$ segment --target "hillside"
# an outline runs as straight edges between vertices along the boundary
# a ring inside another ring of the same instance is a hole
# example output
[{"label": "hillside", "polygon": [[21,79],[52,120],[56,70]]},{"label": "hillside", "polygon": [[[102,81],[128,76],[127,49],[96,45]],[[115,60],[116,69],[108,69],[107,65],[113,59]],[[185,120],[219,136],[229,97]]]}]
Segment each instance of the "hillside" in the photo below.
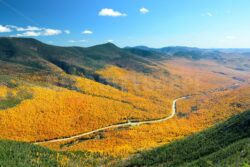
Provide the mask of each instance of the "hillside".
[{"label": "hillside", "polygon": [[96,154],[88,152],[59,152],[53,151],[43,147],[34,145],[27,143],[11,141],[4,140],[0,140],[0,166],[7,167],[31,167],[40,166],[57,167],[57,166],[61,167],[65,166],[69,167],[70,166],[74,167],[79,166],[79,167],[84,166],[97,166],[106,164],[113,158],[101,156],[100,154]]},{"label": "hillside", "polygon": [[[248,65],[249,59],[250,50],[248,49],[205,49],[189,47],[177,46],[173,47],[169,46],[170,47],[156,48],[151,48],[144,46],[138,46],[134,47],[130,47],[124,48],[127,50],[132,53],[151,58],[151,59],[155,59],[162,60],[167,59],[184,58],[194,60],[199,60],[203,59],[212,60],[217,62],[222,66],[226,65],[234,69],[239,70],[245,71],[250,71],[250,69]],[[248,61],[246,64],[246,60]]]},{"label": "hillside", "polygon": [[[26,38],[0,38],[0,139],[30,142],[43,142],[43,145],[54,150],[75,151],[89,151],[117,157],[127,157],[138,151],[160,146],[200,131],[241,112],[249,109],[250,99],[249,82],[250,74],[248,70],[250,62],[248,57],[240,53],[223,53],[223,62],[210,56],[206,57],[207,51],[203,49],[183,47],[176,47],[165,53],[143,48],[120,48],[111,43],[82,48],[83,47],[63,47],[48,45],[34,39]],[[62,142],[46,143],[48,141],[76,136],[117,124],[126,124],[130,122],[146,121],[164,118],[170,115],[173,100],[179,97],[197,94],[189,98],[178,102],[176,115],[167,121],[155,124],[116,128],[98,132],[91,135]],[[189,51],[198,51],[199,59],[189,56]],[[182,50],[184,56],[174,56],[174,51]]]},{"label": "hillside", "polygon": [[[247,111],[239,115],[233,117],[228,120],[200,133],[188,137],[172,143],[146,152],[142,152],[133,157],[131,160],[117,164],[116,166],[212,166],[242,166],[250,163],[250,130],[250,111]],[[0,140],[0,166],[24,166],[76,166],[97,166],[101,165],[112,166],[111,162],[115,160],[114,158],[93,153],[85,152],[79,152],[53,151],[46,148],[26,143],[2,140]]]},{"label": "hillside", "polygon": [[179,1],[171,0],[138,1],[132,0],[104,0],[95,2],[88,0],[63,1],[57,0],[38,0],[34,1],[0,0],[0,133],[0,167],[135,167],[147,167],[151,166],[174,167],[250,167],[250,30],[249,13],[250,0],[235,1],[231,0],[183,0]]},{"label": "hillside", "polygon": [[149,56],[151,55],[155,55],[157,56],[152,56],[150,57],[161,58],[167,58],[169,59],[179,57],[191,59],[195,60],[204,59],[208,59],[221,60],[223,59],[225,54],[224,52],[220,52],[220,50],[214,49],[204,49],[189,47],[178,46],[172,47],[155,48],[151,48],[143,46],[135,46],[137,47],[127,48],[127,49],[133,53],[142,54]]},{"label": "hillside", "polygon": [[132,158],[129,163],[123,166],[241,166],[246,165],[250,163],[250,110],[238,115],[231,118],[225,122],[217,125],[205,131],[188,137],[183,139],[161,147],[148,151],[140,153]]},{"label": "hillside", "polygon": [[[24,38],[0,38],[0,82],[1,96],[0,109],[6,111],[0,113],[1,117],[6,121],[0,123],[2,127],[1,137],[9,139],[16,139],[24,141],[37,140],[41,140],[80,133],[86,131],[117,123],[125,122],[129,119],[150,119],[163,117],[166,111],[164,105],[160,106],[160,101],[152,100],[148,97],[143,97],[132,92],[128,92],[126,87],[109,79],[102,76],[100,70],[110,67],[116,67],[120,69],[133,72],[138,73],[142,76],[157,69],[165,71],[159,67],[151,65],[155,63],[144,59],[139,56],[128,53],[122,49],[110,43],[95,46],[87,48],[71,47],[60,47],[44,44],[34,39]],[[58,129],[58,125],[63,120],[65,124]],[[52,130],[47,130],[47,126],[54,127]],[[12,132],[5,130],[8,125]],[[25,116],[29,121],[21,119]],[[18,112],[23,110],[27,112]]]},{"label": "hillside", "polygon": [[87,48],[73,47],[59,47],[45,44],[38,41],[34,39],[26,38],[8,38],[0,37],[0,60],[21,65],[32,68],[38,70],[45,70],[54,73],[60,72],[62,70],[68,74],[81,75],[94,80],[99,81],[101,80],[95,71],[109,65],[114,65],[128,69],[130,69],[141,72],[151,72],[154,68],[154,64],[151,62],[141,58],[138,56],[130,53],[118,47],[111,43],[108,43]]}]

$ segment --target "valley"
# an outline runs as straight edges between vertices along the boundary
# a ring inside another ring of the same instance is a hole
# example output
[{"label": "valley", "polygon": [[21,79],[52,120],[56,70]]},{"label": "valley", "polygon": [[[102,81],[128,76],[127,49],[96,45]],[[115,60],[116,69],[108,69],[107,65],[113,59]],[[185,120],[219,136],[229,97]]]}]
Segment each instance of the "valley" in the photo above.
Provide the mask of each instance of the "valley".
[{"label": "valley", "polygon": [[17,142],[26,142],[39,149],[39,145],[52,151],[54,155],[61,152],[71,162],[69,154],[77,152],[87,153],[90,157],[97,155],[110,162],[132,157],[140,152],[146,151],[182,140],[189,136],[195,135],[224,121],[236,115],[241,114],[250,109],[250,57],[245,53],[238,52],[180,47],[170,47],[158,49],[136,47],[132,48],[120,48],[111,43],[84,48],[78,47],[61,47],[45,44],[34,39],[26,38],[10,38],[0,37],[0,139],[5,140],[13,140]]},{"label": "valley", "polygon": [[72,0],[68,1],[52,0],[22,0],[0,0],[0,167],[250,167],[250,23],[249,0],[179,0],[137,0]]}]

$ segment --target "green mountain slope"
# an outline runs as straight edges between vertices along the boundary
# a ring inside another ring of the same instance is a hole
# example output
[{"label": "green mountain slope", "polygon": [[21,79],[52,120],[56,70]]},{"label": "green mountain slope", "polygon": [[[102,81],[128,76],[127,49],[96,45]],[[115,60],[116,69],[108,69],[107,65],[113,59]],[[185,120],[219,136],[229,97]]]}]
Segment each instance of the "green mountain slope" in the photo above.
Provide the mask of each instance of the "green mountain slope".
[{"label": "green mountain slope", "polygon": [[121,66],[125,68],[132,69],[136,71],[147,70],[152,70],[147,66],[153,65],[151,61],[146,60],[139,56],[126,51],[126,50],[120,48],[111,43],[108,43],[87,48],[77,47],[61,47],[49,45],[40,42],[34,39],[28,38],[6,38],[2,37],[0,40],[0,60],[15,63],[21,64],[32,67],[40,69],[52,70],[52,66],[54,65],[60,68],[66,72],[76,74],[78,73],[87,74],[110,64]]},{"label": "green mountain slope", "polygon": [[[119,166],[187,166],[193,167],[194,166],[204,167],[209,166],[248,166],[250,162],[250,111],[248,111],[239,115],[235,116],[227,121],[207,130],[203,132],[165,146],[146,152],[144,152],[125,163],[117,165]],[[84,152],[75,152],[53,151],[46,148],[23,142],[0,140],[0,166],[5,166],[12,167],[17,166],[21,167],[40,166],[101,166],[99,165],[111,166],[114,159],[111,157],[107,157],[92,153]]]},{"label": "green mountain slope", "polygon": [[109,157],[105,157],[98,154],[91,153],[87,152],[65,152],[61,151],[59,152],[50,150],[46,148],[27,143],[10,141],[0,140],[0,167],[35,167],[39,166],[46,167],[52,167],[65,166],[70,167],[70,166],[74,167],[79,166],[79,167],[86,166],[94,166],[105,165],[113,158]]},{"label": "green mountain slope", "polygon": [[[115,87],[120,89],[120,86],[115,84],[100,76],[97,71],[102,69],[110,65],[118,66],[118,67],[142,73],[151,73],[162,69],[152,60],[118,47],[111,43],[102,44],[86,48],[80,47],[63,47],[48,45],[31,38],[18,38],[0,37],[0,66],[2,67],[0,70],[0,74],[19,77],[22,78],[23,75],[37,75],[46,80],[52,80],[43,77],[49,76],[55,80],[71,80],[61,75],[64,73],[81,76],[88,78],[101,83]],[[60,86],[60,83],[51,83],[59,86]]]},{"label": "green mountain slope", "polygon": [[127,164],[123,164],[122,166],[189,166],[239,166],[250,165],[250,111],[241,114],[233,117],[227,121],[209,129],[205,131],[191,136],[164,146],[145,152],[140,153],[131,159]]}]

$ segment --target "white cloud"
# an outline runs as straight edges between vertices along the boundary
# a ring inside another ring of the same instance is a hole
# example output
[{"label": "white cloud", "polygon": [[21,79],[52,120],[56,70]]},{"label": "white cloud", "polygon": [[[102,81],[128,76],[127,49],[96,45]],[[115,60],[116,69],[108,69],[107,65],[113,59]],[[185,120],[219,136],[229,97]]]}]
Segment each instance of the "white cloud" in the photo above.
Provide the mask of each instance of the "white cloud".
[{"label": "white cloud", "polygon": [[39,36],[42,34],[39,32],[32,31],[28,31],[26,32],[25,32],[21,34],[18,34],[15,36],[20,37],[26,37],[30,36],[31,37]]},{"label": "white cloud", "polygon": [[230,35],[229,35],[225,37],[227,38],[225,39],[232,40],[236,38],[237,37]]},{"label": "white cloud", "polygon": [[21,31],[19,32],[24,31],[39,31],[43,29],[38,27],[33,26],[21,27],[10,25],[8,25],[8,27],[16,30],[17,31]]},{"label": "white cloud", "polygon": [[84,34],[92,34],[94,33],[90,30],[85,30],[81,33]]},{"label": "white cloud", "polygon": [[200,14],[204,17],[213,17],[214,15],[214,14],[210,12],[208,12]]},{"label": "white cloud", "polygon": [[71,43],[84,42],[85,42],[87,41],[83,39],[81,40],[70,40],[67,42]]},{"label": "white cloud", "polygon": [[70,40],[67,42],[71,43],[75,43],[77,41],[73,40]]},{"label": "white cloud", "polygon": [[11,32],[12,30],[8,27],[0,25],[0,33]]},{"label": "white cloud", "polygon": [[210,17],[214,16],[213,15],[211,12],[207,12],[206,15]]},{"label": "white cloud", "polygon": [[69,34],[72,32],[69,30],[64,30],[64,33]]},{"label": "white cloud", "polygon": [[41,31],[27,31],[23,33],[15,35],[18,37],[30,37],[45,36],[49,36],[58,35],[62,33],[62,32],[61,30],[51,29],[44,29]]},{"label": "white cloud", "polygon": [[47,36],[58,35],[62,33],[62,31],[61,30],[53,29],[43,29],[45,30],[41,33],[45,36]]},{"label": "white cloud", "polygon": [[112,10],[114,9],[107,8],[103,8],[105,9],[101,9],[100,13],[99,11],[99,16],[109,16],[114,17],[127,16],[127,14],[126,13],[122,13],[118,11]]},{"label": "white cloud", "polygon": [[115,41],[111,39],[106,42],[109,42],[111,43]]},{"label": "white cloud", "polygon": [[146,14],[150,11],[146,8],[143,7],[139,10],[141,14]]},{"label": "white cloud", "polygon": [[16,35],[14,35],[19,37],[30,36],[50,36],[62,34],[63,33],[68,34],[72,33],[68,30],[64,30],[64,31],[57,29],[47,28],[31,26],[24,27],[20,27],[13,25],[8,25],[4,27],[0,25],[0,32],[3,31],[9,31],[7,32],[13,31],[22,32],[24,33],[19,33]]}]

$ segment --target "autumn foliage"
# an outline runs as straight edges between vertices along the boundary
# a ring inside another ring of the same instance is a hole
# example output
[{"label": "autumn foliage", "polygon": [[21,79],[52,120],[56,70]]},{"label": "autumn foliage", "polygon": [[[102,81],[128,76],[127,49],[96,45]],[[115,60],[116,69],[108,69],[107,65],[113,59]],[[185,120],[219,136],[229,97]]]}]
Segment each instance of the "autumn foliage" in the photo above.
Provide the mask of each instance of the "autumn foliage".
[{"label": "autumn foliage", "polygon": [[[239,82],[232,78],[236,75],[245,78],[249,77],[248,74],[234,71],[210,61],[193,61],[180,59],[175,60],[162,61],[159,64],[164,71],[156,71],[149,74],[123,68],[114,65],[110,65],[97,71],[97,73],[111,83],[119,85],[119,88],[112,87],[83,77],[70,75],[61,72],[60,76],[44,76],[40,74],[30,76],[25,74],[19,76],[23,81],[12,87],[2,84],[0,87],[0,100],[5,99],[11,94],[13,98],[18,96],[23,91],[28,92],[32,96],[28,98],[23,98],[13,106],[0,110],[0,138],[33,142],[65,137],[79,134],[114,124],[131,121],[136,121],[156,119],[165,117],[171,113],[171,109],[172,101],[176,98],[187,95],[193,96],[186,100],[179,101],[177,105],[177,112],[174,118],[163,123],[133,127],[129,127],[109,130],[85,140],[77,141],[72,144],[62,143],[44,144],[48,147],[61,150],[84,150],[122,156],[131,154],[139,150],[147,149],[164,144],[202,130],[237,113],[241,112],[250,107],[250,87],[244,85],[235,89],[219,90]],[[227,73],[227,75],[222,75],[213,71],[219,71]]]}]

